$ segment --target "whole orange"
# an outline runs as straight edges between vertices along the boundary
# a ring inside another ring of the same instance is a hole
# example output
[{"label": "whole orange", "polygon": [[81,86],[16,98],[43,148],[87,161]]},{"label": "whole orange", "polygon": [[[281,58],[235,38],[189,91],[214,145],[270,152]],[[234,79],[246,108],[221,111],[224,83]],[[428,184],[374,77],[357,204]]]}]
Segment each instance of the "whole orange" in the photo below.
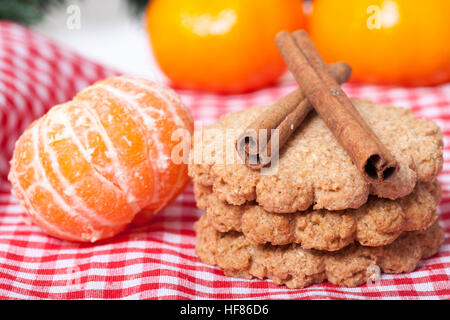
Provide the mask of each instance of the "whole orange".
[{"label": "whole orange", "polygon": [[354,80],[375,83],[403,85],[431,85],[450,81],[450,0],[349,0],[345,1],[339,0],[314,0],[313,5],[313,12],[310,18],[310,34],[319,51],[327,62],[340,61],[345,61],[351,64],[353,68]]},{"label": "whole orange", "polygon": [[285,64],[276,48],[274,40],[277,33],[282,30],[292,30],[304,28],[304,18],[301,0],[213,0],[151,0],[146,12],[146,23],[157,62],[162,70],[177,87],[188,89],[198,89],[223,93],[235,93],[253,90],[275,82],[285,70]]}]

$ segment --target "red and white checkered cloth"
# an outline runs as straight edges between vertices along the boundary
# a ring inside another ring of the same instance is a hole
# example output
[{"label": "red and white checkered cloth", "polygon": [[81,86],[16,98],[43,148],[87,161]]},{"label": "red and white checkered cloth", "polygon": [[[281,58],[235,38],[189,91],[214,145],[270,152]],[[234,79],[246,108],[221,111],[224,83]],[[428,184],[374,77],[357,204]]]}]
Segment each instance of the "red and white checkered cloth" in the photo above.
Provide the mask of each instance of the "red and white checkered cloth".
[{"label": "red and white checkered cloth", "polygon": [[[275,299],[317,298],[324,299],[378,299],[382,298],[407,299],[450,299],[450,84],[432,88],[403,88],[354,85],[345,85],[344,89],[350,96],[367,97],[379,103],[393,104],[413,109],[417,115],[436,121],[443,130],[445,138],[444,170],[440,177],[443,188],[443,198],[440,208],[440,220],[447,234],[445,243],[438,254],[427,260],[414,273],[398,275],[382,275],[381,282],[375,285],[356,288],[339,287],[326,283],[296,290],[274,285],[271,281],[234,279],[227,277],[217,268],[202,264],[195,255],[194,248],[196,239],[192,224],[202,213],[195,205],[192,187],[188,188],[173,205],[157,215],[150,225],[141,229],[127,231],[111,240],[97,244],[74,244],[49,237],[30,221],[9,190],[8,182],[0,182],[0,298],[39,299],[95,298],[162,299],[181,298],[232,299],[236,298]],[[85,59],[17,25],[0,21],[0,160],[9,158],[14,141],[32,119],[38,117],[51,106],[69,99],[80,89],[92,82],[115,73]],[[216,121],[220,115],[255,105],[270,103],[297,87],[293,81],[288,80],[278,86],[245,95],[223,96],[193,92],[179,91],[183,101],[191,109],[195,119],[207,124]],[[3,176],[7,169],[2,162]]]}]

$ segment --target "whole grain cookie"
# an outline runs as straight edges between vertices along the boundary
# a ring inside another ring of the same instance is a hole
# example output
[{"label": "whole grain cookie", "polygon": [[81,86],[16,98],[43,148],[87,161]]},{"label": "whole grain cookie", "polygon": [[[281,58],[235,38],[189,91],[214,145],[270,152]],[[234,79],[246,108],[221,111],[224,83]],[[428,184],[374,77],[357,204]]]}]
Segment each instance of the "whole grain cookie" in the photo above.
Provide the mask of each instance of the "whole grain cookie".
[{"label": "whole grain cookie", "polygon": [[320,118],[313,111],[305,120],[281,150],[278,165],[269,169],[264,173],[247,168],[237,154],[234,147],[235,139],[266,107],[255,107],[241,112],[224,115],[216,124],[197,131],[194,136],[194,147],[190,160],[189,173],[195,182],[212,187],[220,199],[234,205],[240,205],[253,200],[270,212],[287,213],[306,210],[313,204],[315,209],[339,210],[361,207],[367,200],[370,193],[383,198],[396,199],[405,196],[412,192],[417,182],[429,182],[434,180],[442,168],[443,156],[443,144],[441,131],[435,123],[417,118],[411,111],[391,106],[376,105],[366,100],[353,99],[354,104],[364,119],[397,160],[400,167],[399,171],[383,186],[370,185],[366,182],[353,164],[350,158]]},{"label": "whole grain cookie", "polygon": [[204,215],[195,225],[198,239],[196,247],[196,252],[202,262],[212,265],[216,265],[223,270],[226,275],[250,279],[255,277],[260,279],[269,278],[277,284],[284,284],[290,288],[301,288],[327,280],[333,284],[354,287],[365,283],[370,279],[377,281],[378,272],[393,273],[411,272],[416,268],[420,261],[435,254],[444,240],[444,232],[437,221],[431,227],[423,231],[406,232],[390,245],[379,247],[363,247],[355,244],[334,253],[303,249],[295,244],[280,246],[250,244],[243,235],[237,232],[221,233],[217,231],[210,225],[208,216]]},{"label": "whole grain cookie", "polygon": [[302,248],[332,251],[339,250],[356,241],[365,246],[383,246],[391,243],[399,237],[405,231],[423,230],[432,225],[437,219],[436,209],[441,200],[441,190],[439,182],[420,182],[411,194],[405,197],[395,200],[384,199],[371,196],[368,202],[358,209],[348,209],[340,211],[312,210],[288,214],[271,213],[254,203],[238,206],[231,205],[219,199],[210,187],[194,184],[194,192],[198,207],[207,211],[210,223],[217,230],[221,232],[235,231],[242,232],[250,243],[255,244],[270,243],[274,245],[283,245],[293,243],[300,244]]}]

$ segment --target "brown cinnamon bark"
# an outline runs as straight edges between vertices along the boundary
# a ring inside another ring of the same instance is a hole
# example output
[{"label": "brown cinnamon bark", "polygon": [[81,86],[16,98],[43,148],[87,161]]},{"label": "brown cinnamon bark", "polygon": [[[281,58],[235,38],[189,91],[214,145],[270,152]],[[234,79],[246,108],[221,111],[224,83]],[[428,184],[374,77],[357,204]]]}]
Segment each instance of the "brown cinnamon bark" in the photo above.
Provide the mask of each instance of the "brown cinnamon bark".
[{"label": "brown cinnamon bark", "polygon": [[[259,169],[270,163],[272,156],[271,152],[272,146],[271,134],[273,129],[278,129],[279,138],[277,148],[280,149],[287,141],[291,135],[303,121],[312,108],[312,106],[306,98],[301,90],[297,89],[270,106],[267,110],[251,123],[241,135],[236,139],[236,149],[246,165],[253,169]],[[351,73],[351,69],[349,65],[342,63],[331,64],[328,68],[329,72],[338,83],[344,83],[349,80]],[[262,129],[267,136],[267,139],[260,140],[260,135]]]},{"label": "brown cinnamon bark", "polygon": [[[320,56],[313,44],[310,40],[307,32],[303,30],[300,30],[293,33],[292,35],[297,45],[302,51],[313,67],[321,78],[324,76],[323,71],[326,67],[326,65]],[[377,143],[379,143],[379,147],[385,149],[385,146],[379,140],[368,125],[361,117],[359,113],[351,102],[347,95],[344,93],[340,87],[339,88],[340,93],[335,95],[336,97],[343,106],[347,108],[347,109],[364,129],[369,133],[370,133]]]},{"label": "brown cinnamon bark", "polygon": [[295,38],[285,30],[278,34],[276,40],[277,45],[288,67],[302,90],[316,111],[333,133],[367,181],[374,184],[379,184],[390,178],[398,169],[397,162],[361,117],[349,99],[326,69],[324,64],[305,31],[295,33]]}]

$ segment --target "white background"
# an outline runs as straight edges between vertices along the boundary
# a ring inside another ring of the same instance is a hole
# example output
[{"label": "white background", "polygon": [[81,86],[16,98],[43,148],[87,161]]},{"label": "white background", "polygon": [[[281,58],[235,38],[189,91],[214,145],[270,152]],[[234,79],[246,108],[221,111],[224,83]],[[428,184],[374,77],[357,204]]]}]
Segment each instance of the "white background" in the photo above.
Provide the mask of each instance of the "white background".
[{"label": "white background", "polygon": [[[144,27],[143,17],[133,15],[125,0],[71,0],[65,4],[51,9],[43,21],[32,28],[55,40],[72,48],[79,53],[104,65],[112,67],[124,73],[148,78],[160,82],[165,79],[159,70],[153,57],[150,46],[149,37]],[[67,26],[67,22],[70,15],[67,10],[70,5],[79,5],[81,15],[80,28],[71,30]]]}]

